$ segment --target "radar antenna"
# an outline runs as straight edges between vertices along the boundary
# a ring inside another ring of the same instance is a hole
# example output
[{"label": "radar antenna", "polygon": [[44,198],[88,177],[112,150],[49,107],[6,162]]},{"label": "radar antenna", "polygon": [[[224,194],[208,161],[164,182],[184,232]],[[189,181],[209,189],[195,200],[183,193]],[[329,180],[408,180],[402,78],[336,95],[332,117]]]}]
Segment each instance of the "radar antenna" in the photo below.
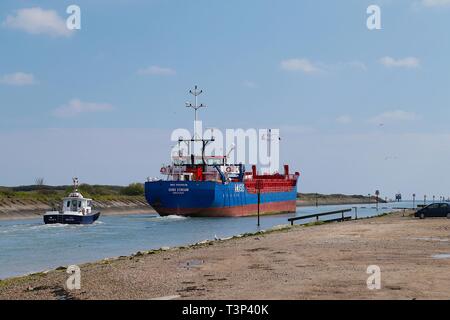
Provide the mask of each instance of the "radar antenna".
[{"label": "radar antenna", "polygon": [[74,192],[78,192],[79,181],[77,177],[74,177],[73,180]]}]

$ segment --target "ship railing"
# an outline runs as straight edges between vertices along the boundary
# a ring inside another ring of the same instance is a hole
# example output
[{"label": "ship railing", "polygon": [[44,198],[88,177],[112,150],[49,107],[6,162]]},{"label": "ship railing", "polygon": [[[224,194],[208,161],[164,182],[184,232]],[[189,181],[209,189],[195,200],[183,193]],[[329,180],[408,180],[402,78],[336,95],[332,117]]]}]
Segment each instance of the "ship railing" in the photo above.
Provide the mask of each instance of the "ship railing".
[{"label": "ship railing", "polygon": [[333,219],[325,220],[323,221],[326,222],[338,222],[351,220],[353,218],[350,216],[345,216],[346,211],[347,212],[351,212],[352,210],[350,207],[349,209],[345,209],[339,210],[320,213],[316,213],[314,214],[296,217],[290,218],[288,220],[291,224],[292,227],[294,225],[294,221],[306,219],[316,218],[316,221],[319,221],[319,218],[325,216],[332,215],[341,214],[341,217]]},{"label": "ship railing", "polygon": [[[259,180],[261,189],[265,192],[288,192],[292,190],[295,186],[295,181],[277,180]],[[255,193],[257,190],[257,185],[258,179],[253,179],[255,180],[249,180],[245,181],[246,186],[247,190],[251,193]]]}]

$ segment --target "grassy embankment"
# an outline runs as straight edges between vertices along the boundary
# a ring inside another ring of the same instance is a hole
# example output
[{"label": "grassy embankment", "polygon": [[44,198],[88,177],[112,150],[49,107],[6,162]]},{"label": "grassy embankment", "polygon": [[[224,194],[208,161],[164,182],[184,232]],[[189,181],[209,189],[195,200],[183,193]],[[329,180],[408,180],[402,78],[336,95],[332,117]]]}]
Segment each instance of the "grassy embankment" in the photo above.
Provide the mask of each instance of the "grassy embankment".
[{"label": "grassy embankment", "polygon": [[[21,200],[30,200],[49,203],[60,202],[63,198],[73,191],[73,186],[49,186],[43,185],[41,186],[33,185],[31,186],[5,187],[0,187],[0,199]],[[126,187],[120,186],[92,185],[84,184],[80,185],[78,189],[82,193],[84,197],[92,198],[98,201],[129,200],[144,200],[143,195],[144,192],[142,184],[135,183]]]},{"label": "grassy embankment", "polygon": [[[0,220],[21,219],[33,218],[51,210],[59,210],[61,205],[62,199],[73,191],[73,186],[49,186],[42,185],[38,186],[0,187]],[[144,192],[142,184],[132,184],[126,187],[118,186],[88,185],[84,184],[78,188],[84,197],[93,199],[94,208],[105,214],[144,213],[151,211],[143,195]]]}]

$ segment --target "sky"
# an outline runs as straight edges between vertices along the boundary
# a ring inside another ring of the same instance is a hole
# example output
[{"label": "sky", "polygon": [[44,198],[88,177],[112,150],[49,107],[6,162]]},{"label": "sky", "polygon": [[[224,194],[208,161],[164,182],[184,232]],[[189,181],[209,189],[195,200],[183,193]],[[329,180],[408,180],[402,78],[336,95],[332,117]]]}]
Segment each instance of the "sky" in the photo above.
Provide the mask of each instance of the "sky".
[{"label": "sky", "polygon": [[[169,161],[172,129],[192,127],[193,113],[185,107],[185,101],[193,101],[187,91],[196,84],[204,90],[199,101],[209,106],[199,112],[205,127],[230,128],[279,128],[281,136],[281,161],[300,173],[299,192],[367,194],[380,190],[383,196],[390,197],[401,191],[407,199],[413,193],[423,195],[450,196],[449,166],[450,162],[450,38],[450,0],[362,0],[330,1],[270,0],[222,1],[200,0],[77,0],[65,1],[1,0],[0,8],[0,185],[8,186],[33,184],[37,177],[44,177],[46,184],[70,184],[72,176],[77,175],[81,182],[124,185],[158,175],[161,164]],[[81,30],[69,30],[66,25],[67,7],[74,4],[81,8]],[[370,4],[381,8],[381,30],[369,30],[366,23]]]}]

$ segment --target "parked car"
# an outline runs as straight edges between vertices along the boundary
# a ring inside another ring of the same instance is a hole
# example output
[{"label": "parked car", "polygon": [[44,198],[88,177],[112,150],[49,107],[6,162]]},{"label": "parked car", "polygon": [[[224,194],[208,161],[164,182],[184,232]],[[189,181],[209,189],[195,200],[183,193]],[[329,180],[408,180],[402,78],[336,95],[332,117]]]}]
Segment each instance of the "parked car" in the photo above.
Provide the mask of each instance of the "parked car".
[{"label": "parked car", "polygon": [[418,218],[423,219],[427,217],[446,217],[450,219],[450,205],[447,203],[434,203],[429,205],[422,208],[415,213],[415,217],[420,217]]}]

